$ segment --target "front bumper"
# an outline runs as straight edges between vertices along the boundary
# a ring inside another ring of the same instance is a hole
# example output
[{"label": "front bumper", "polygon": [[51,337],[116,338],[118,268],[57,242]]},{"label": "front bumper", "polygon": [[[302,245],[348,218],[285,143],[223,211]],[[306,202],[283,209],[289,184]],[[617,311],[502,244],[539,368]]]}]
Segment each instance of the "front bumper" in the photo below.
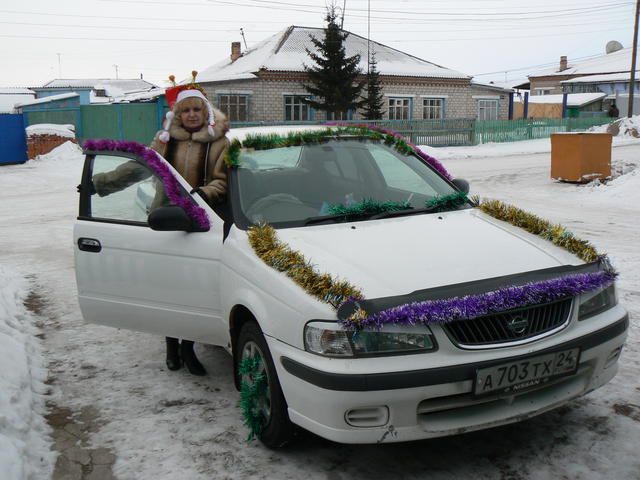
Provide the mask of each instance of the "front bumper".
[{"label": "front bumper", "polygon": [[[409,441],[457,434],[519,421],[550,410],[603,385],[617,374],[617,361],[626,337],[629,321],[624,309],[618,307],[559,334],[528,345],[481,352],[451,351],[446,365],[415,369],[416,364],[430,364],[442,352],[394,358],[358,359],[330,359],[307,353],[271,338],[267,337],[283,391],[289,407],[289,415],[292,422],[327,439],[343,443],[373,443]],[[476,398],[472,393],[476,370],[507,362],[568,349],[578,347],[581,351],[577,374],[553,380],[541,388],[513,395]],[[458,363],[467,358],[474,358],[472,362]]]}]

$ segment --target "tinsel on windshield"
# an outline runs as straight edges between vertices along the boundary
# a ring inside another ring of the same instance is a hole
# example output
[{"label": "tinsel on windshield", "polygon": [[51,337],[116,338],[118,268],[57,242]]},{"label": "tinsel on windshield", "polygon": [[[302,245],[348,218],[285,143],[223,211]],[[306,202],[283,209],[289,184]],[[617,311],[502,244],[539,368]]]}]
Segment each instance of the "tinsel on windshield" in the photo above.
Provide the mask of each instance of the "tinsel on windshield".
[{"label": "tinsel on windshield", "polygon": [[371,199],[364,199],[363,201],[350,205],[336,204],[332,204],[328,207],[327,212],[328,215],[343,215],[348,218],[352,216],[355,217],[362,214],[369,213],[373,214],[391,211],[399,211],[413,208],[409,202],[395,202],[391,201],[381,202]]},{"label": "tinsel on windshield", "polygon": [[346,281],[336,279],[327,273],[319,273],[311,263],[299,252],[293,250],[285,243],[279,240],[275,230],[269,225],[252,226],[248,232],[249,241],[256,254],[265,263],[276,270],[284,273],[309,294],[323,302],[327,303],[336,308],[348,298],[363,298],[361,291]]},{"label": "tinsel on windshield", "polygon": [[226,166],[233,167],[239,166],[239,154],[241,148],[260,150],[264,150],[325,143],[336,138],[353,137],[360,137],[382,142],[392,148],[405,155],[415,154],[431,166],[447,179],[452,180],[451,176],[440,162],[422,151],[416,146],[409,142],[399,134],[390,130],[372,125],[329,124],[327,128],[316,130],[308,130],[296,132],[290,132],[286,135],[274,134],[249,134],[242,142],[235,140],[230,147],[225,158]]},{"label": "tinsel on windshield", "polygon": [[225,164],[226,166],[231,168],[239,166],[239,159],[240,151],[242,147],[241,143],[238,139],[234,139],[228,148],[224,158]]},{"label": "tinsel on windshield", "polygon": [[439,196],[435,196],[427,200],[425,203],[426,208],[430,209],[436,212],[440,212],[448,210],[456,209],[458,207],[463,205],[469,201],[465,193],[457,192],[449,195]]}]

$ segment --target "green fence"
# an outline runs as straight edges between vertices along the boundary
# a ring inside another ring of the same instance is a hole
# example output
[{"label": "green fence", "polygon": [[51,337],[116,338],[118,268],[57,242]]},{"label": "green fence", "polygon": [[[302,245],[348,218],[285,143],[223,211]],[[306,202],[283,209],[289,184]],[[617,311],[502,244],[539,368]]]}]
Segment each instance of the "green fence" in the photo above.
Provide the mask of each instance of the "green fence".
[{"label": "green fence", "polygon": [[[587,117],[582,118],[547,119],[478,121],[473,119],[428,120],[386,121],[363,121],[359,120],[340,122],[346,124],[364,124],[375,125],[392,130],[402,135],[413,143],[419,145],[442,146],[458,146],[506,142],[544,138],[549,138],[554,132],[582,131],[594,126],[610,123],[611,119],[604,117]],[[321,125],[323,122],[255,122],[245,123],[233,122],[230,128],[283,125]]]},{"label": "green fence", "polygon": [[554,133],[561,132],[582,131],[592,127],[609,123],[611,119],[604,117],[580,117],[578,118],[550,119],[532,119],[528,120],[524,119],[508,121],[503,120],[489,121],[476,121],[474,128],[474,136],[472,140],[472,144],[476,144],[496,142],[508,142],[533,139],[548,138]]},{"label": "green fence", "polygon": [[77,132],[79,127],[80,119],[78,107],[74,108],[69,108],[45,110],[29,111],[23,114],[25,126],[44,123],[62,125],[70,124],[75,126]]},{"label": "green fence", "polygon": [[126,104],[86,105],[81,107],[82,127],[79,134],[83,140],[90,138],[104,138],[135,141],[148,145],[159,128],[158,113],[158,105],[154,103],[131,103]]}]

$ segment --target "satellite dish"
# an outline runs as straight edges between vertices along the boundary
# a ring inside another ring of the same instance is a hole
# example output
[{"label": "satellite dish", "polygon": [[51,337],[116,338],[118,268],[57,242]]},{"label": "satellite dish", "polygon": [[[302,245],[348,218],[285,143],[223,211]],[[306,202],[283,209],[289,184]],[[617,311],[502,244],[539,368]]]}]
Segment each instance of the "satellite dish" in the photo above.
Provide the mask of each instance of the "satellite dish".
[{"label": "satellite dish", "polygon": [[606,44],[606,54],[609,54],[620,50],[623,49],[623,45],[619,42],[614,40],[610,41]]}]

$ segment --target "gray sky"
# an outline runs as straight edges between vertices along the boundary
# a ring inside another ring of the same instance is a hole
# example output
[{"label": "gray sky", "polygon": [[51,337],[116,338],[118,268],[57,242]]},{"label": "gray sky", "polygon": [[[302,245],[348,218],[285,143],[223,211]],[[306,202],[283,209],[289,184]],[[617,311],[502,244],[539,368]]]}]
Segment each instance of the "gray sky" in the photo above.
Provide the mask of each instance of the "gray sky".
[{"label": "gray sky", "polygon": [[[290,25],[323,27],[326,0],[37,0],[36,0],[0,0],[0,86],[37,86],[54,78],[116,78],[116,64],[119,78],[133,78],[141,76],[164,87],[168,74],[175,74],[178,79],[188,77],[193,69],[201,71],[229,55],[231,41],[241,41],[240,28],[244,30],[248,47]],[[370,30],[372,39],[443,66],[474,75],[478,81],[520,79],[542,67],[558,64],[560,55],[568,55],[569,61],[603,53],[607,40],[618,40],[626,47],[631,46],[635,1],[629,0],[406,0],[370,0]],[[367,0],[335,0],[338,7],[346,3],[344,29],[367,36]]]}]

